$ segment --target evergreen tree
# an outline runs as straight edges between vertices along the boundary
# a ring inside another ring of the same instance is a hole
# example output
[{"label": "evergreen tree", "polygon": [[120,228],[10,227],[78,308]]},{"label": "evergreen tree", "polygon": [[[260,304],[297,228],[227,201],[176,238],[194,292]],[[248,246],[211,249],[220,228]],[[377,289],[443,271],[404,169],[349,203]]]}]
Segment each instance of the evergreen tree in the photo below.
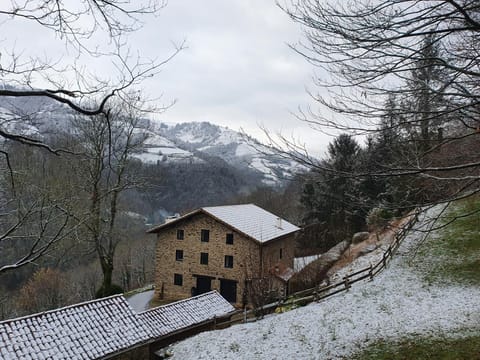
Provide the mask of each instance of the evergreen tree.
[{"label": "evergreen tree", "polygon": [[345,174],[355,172],[360,164],[361,148],[352,136],[345,134],[340,134],[328,147],[328,158],[324,163],[321,170],[311,175],[311,179],[305,183],[301,201],[307,211],[303,221],[307,223],[318,222],[328,229],[329,234],[335,237],[337,241],[341,241],[352,233],[359,230],[364,225],[364,210],[360,200],[360,183],[355,177],[345,176]]}]

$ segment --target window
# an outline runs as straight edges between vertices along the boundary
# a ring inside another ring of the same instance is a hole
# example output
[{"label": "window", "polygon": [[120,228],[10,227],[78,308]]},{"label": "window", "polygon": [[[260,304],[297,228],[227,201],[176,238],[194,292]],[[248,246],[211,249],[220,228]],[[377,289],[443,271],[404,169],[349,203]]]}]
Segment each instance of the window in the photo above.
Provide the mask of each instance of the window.
[{"label": "window", "polygon": [[184,230],[182,229],[178,229],[177,232],[177,239],[179,240],[183,240],[184,238]]},{"label": "window", "polygon": [[176,250],[176,261],[183,261],[184,257],[183,250]]},{"label": "window", "polygon": [[282,250],[284,249],[280,248],[279,253],[279,257],[281,260],[283,255]]},{"label": "window", "polygon": [[225,258],[225,268],[233,268],[233,256],[226,255]]},{"label": "window", "polygon": [[202,253],[204,252],[200,253],[200,264],[204,265],[208,265],[208,253]]},{"label": "window", "polygon": [[183,275],[181,274],[174,274],[174,285],[182,286],[183,284]]},{"label": "window", "polygon": [[201,231],[201,241],[204,242],[209,242],[209,230],[203,229]]},{"label": "window", "polygon": [[233,244],[233,233],[227,233],[226,236],[226,244]]}]

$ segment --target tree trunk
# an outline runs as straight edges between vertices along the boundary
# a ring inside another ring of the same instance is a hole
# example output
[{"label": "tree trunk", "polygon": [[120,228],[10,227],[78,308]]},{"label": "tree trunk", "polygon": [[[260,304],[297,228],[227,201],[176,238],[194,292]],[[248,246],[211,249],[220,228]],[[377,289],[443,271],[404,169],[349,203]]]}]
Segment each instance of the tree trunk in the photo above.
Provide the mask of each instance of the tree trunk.
[{"label": "tree trunk", "polygon": [[102,285],[98,294],[97,293],[97,297],[103,297],[112,295],[111,291],[112,285],[113,263],[111,260],[104,256],[100,258],[100,262],[102,270],[103,276],[103,278]]}]

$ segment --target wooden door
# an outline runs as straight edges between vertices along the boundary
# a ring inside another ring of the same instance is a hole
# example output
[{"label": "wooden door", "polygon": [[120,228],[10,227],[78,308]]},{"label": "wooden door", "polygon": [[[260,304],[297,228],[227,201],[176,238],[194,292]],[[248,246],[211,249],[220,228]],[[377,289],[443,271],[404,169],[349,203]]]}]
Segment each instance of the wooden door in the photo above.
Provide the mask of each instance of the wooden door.
[{"label": "wooden door", "polygon": [[220,294],[228,301],[232,303],[236,303],[237,301],[237,281],[231,280],[221,279],[220,282]]}]

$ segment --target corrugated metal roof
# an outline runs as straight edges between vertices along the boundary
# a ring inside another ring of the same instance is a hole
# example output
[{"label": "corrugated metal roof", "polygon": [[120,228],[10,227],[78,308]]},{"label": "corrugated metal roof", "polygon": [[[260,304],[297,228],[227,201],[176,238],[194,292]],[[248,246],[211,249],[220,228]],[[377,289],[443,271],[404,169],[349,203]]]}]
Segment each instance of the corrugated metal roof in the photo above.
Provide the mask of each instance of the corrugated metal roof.
[{"label": "corrugated metal roof", "polygon": [[214,217],[229,225],[240,232],[262,243],[281,237],[300,230],[300,228],[277,216],[253,204],[245,204],[241,205],[236,205],[207,207],[201,209]]},{"label": "corrugated metal roof", "polygon": [[141,321],[148,326],[154,337],[159,337],[178,330],[213,319],[215,317],[219,317],[227,315],[236,309],[228,302],[216,291],[212,291],[194,297],[145,311],[139,314]]},{"label": "corrugated metal roof", "polygon": [[139,323],[137,316],[122,295],[101,299],[21,318],[0,322],[0,359],[94,359],[129,348],[147,339],[149,335],[145,327]]}]

